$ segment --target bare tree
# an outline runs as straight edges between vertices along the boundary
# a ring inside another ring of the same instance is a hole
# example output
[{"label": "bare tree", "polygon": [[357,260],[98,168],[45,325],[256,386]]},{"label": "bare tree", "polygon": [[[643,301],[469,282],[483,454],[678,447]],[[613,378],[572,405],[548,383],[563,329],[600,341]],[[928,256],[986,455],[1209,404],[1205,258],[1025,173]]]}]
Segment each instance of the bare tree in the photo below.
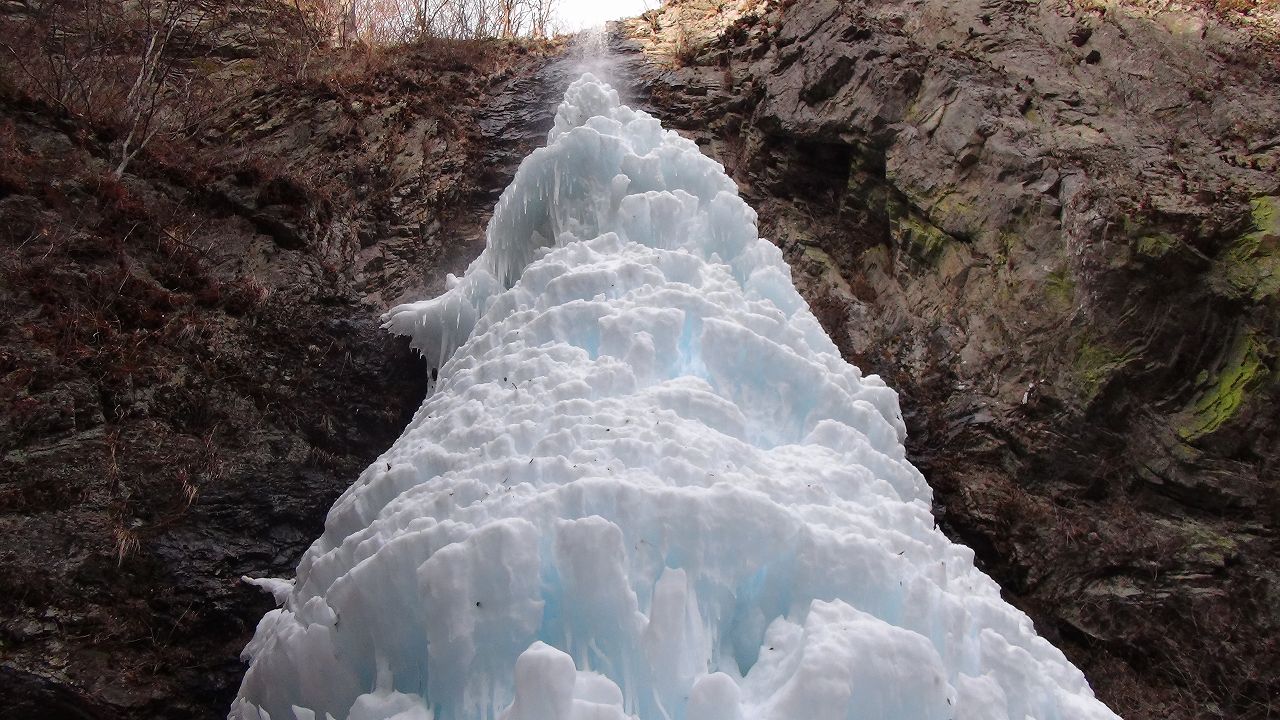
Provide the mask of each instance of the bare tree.
[{"label": "bare tree", "polygon": [[536,38],[545,38],[549,36],[552,22],[555,15],[556,7],[555,0],[529,0],[531,26],[530,33]]},{"label": "bare tree", "polygon": [[349,0],[344,15],[347,19],[338,35],[337,41],[343,45],[359,42],[382,44],[428,38],[471,39],[495,37],[512,38],[525,36],[544,37],[548,34],[555,12],[555,0]]},{"label": "bare tree", "polygon": [[0,44],[28,89],[74,116],[100,120],[112,112],[123,98],[123,89],[109,77],[123,70],[119,66],[127,36],[125,24],[115,4],[102,0],[78,6],[59,0],[30,5],[19,23],[12,23],[5,27],[4,39]]},{"label": "bare tree", "polygon": [[305,78],[308,66],[313,55],[324,46],[337,30],[339,17],[339,5],[331,0],[296,0],[292,0],[295,13],[294,23],[300,31],[296,37],[297,51],[295,56],[297,64],[295,72],[297,79]]},{"label": "bare tree", "polygon": [[145,2],[141,7],[146,43],[138,58],[135,79],[126,96],[124,111],[128,129],[119,145],[119,162],[114,172],[117,178],[122,177],[128,164],[149,144],[162,127],[157,117],[163,107],[167,83],[174,71],[174,56],[169,51],[175,32],[184,20],[197,28],[206,20],[207,10],[185,0],[164,0],[156,8]]},{"label": "bare tree", "polygon": [[121,177],[130,163],[162,132],[187,132],[206,117],[191,106],[202,97],[201,79],[190,68],[192,61],[218,48],[218,34],[230,5],[224,0],[46,0],[28,5],[28,15],[0,28],[4,58],[17,72],[21,84],[28,92],[62,108],[69,115],[116,128],[120,136],[114,146],[114,175]]}]

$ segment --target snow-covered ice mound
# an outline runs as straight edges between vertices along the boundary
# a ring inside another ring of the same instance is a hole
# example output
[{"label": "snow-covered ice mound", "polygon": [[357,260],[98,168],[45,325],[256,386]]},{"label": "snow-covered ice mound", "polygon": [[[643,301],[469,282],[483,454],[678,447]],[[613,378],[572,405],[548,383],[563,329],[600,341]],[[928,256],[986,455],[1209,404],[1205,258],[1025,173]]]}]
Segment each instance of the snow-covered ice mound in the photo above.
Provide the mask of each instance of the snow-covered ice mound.
[{"label": "snow-covered ice mound", "polygon": [[1114,718],[1063,654],[1037,635],[1027,617],[1001,600],[996,584],[974,568],[971,550],[951,543],[933,526],[928,485],[903,454],[904,427],[893,390],[843,361],[795,289],[778,249],[758,237],[754,215],[718,164],[644,113],[620,105],[614,90],[587,74],[569,88],[547,143],[525,161],[497,206],[484,252],[442,297],[392,309],[387,323],[440,365],[437,385],[403,435],[333,506],[322,535],[301,560],[296,581],[261,581],[284,605],[265,616],[245,653],[252,661],[231,714],[239,718],[451,720],[757,720],[1033,718]]}]

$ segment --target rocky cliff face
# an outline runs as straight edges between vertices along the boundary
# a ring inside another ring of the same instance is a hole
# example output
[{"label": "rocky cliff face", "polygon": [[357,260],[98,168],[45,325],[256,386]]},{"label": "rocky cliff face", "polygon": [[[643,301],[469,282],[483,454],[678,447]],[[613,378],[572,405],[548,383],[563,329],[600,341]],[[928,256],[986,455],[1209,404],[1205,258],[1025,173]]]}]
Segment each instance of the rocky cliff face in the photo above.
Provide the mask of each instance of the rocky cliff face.
[{"label": "rocky cliff face", "polygon": [[428,370],[406,347],[380,330],[378,316],[393,302],[442,284],[445,271],[459,272],[479,249],[487,213],[517,164],[545,135],[561,79],[547,52],[513,45],[447,44],[336,55],[316,64],[308,80],[275,81],[254,68],[269,61],[249,46],[217,72],[246,73],[239,85],[255,87],[212,108],[211,132],[184,144],[158,145],[117,182],[110,174],[109,133],[19,94],[0,92],[0,299],[9,315],[0,333],[0,536],[0,690],[6,718],[223,718],[244,670],[237,656],[271,599],[240,582],[240,575],[289,575],[338,493],[400,433],[425,392]]},{"label": "rocky cliff face", "polygon": [[727,5],[682,0],[614,31],[643,105],[693,137],[731,172],[760,214],[762,230],[783,248],[809,300],[848,359],[900,388],[911,431],[909,449],[935,489],[939,522],[970,546],[1015,601],[1085,669],[1100,696],[1129,718],[1268,717],[1278,693],[1280,577],[1276,574],[1277,380],[1280,292],[1280,81],[1274,8],[1227,16],[1165,5],[1160,13],[1136,3],[1045,3],[909,0],[870,3],[827,0]]},{"label": "rocky cliff face", "polygon": [[[936,489],[938,518],[1089,675],[1102,697],[1129,718],[1268,717],[1277,688],[1276,452],[1280,118],[1275,12],[1223,15],[1130,2],[1103,4],[912,1],[713,5],[683,0],[620,28],[613,41],[641,104],[697,139],[730,170],[793,266],[798,283],[849,359],[902,389],[913,457]],[[569,65],[518,47],[450,46],[332,57],[302,80],[262,82],[213,109],[212,131],[186,145],[156,146],[119,182],[108,175],[111,134],[15,93],[0,79],[0,296],[12,315],[0,334],[0,530],[11,541],[0,555],[0,692],[11,715],[80,718],[221,716],[242,669],[235,657],[270,600],[239,584],[240,574],[289,573],[335,495],[394,438],[420,400],[427,370],[377,328],[377,315],[395,301],[433,291],[478,252],[488,211],[520,158],[539,142]],[[255,77],[274,60],[248,32],[216,71]]]}]

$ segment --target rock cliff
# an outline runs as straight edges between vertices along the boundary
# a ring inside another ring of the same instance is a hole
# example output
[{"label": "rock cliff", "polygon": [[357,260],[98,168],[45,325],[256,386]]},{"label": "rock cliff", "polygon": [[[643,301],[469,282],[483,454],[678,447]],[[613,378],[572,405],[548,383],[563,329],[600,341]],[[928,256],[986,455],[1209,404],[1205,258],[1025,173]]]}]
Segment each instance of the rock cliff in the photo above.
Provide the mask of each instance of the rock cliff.
[{"label": "rock cliff", "polygon": [[[677,1],[615,29],[611,45],[636,101],[692,137],[727,167],[792,265],[797,283],[847,358],[901,390],[913,460],[931,480],[941,527],[976,550],[985,568],[1088,675],[1103,699],[1127,718],[1262,718],[1273,712],[1280,662],[1276,413],[1280,228],[1280,27],[1274,5],[1248,1],[1210,10],[1180,3],[800,0],[788,3]],[[0,83],[0,295],[11,319],[0,332],[0,531],[13,541],[0,551],[0,692],[11,715],[82,718],[222,716],[243,668],[235,657],[270,600],[238,583],[240,574],[289,573],[338,492],[397,435],[423,394],[428,369],[377,328],[377,315],[398,300],[430,294],[478,252],[489,210],[520,158],[540,142],[571,66],[546,47],[459,43],[317,56],[305,78],[274,76],[251,16],[208,70],[244,88],[210,109],[206,132],[145,152],[119,181],[110,175],[112,132]]]},{"label": "rock cliff", "polygon": [[762,231],[783,248],[808,299],[849,360],[884,376],[902,392],[913,457],[935,487],[938,522],[971,547],[1014,600],[1085,669],[1102,698],[1127,718],[1267,717],[1277,696],[1279,576],[1275,572],[1277,501],[1276,355],[1280,330],[1280,83],[1274,6],[1236,15],[1165,4],[902,0],[872,3],[826,0],[718,5],[681,0],[618,27],[612,42],[624,56],[640,103],[694,138],[729,170],[761,217]]},{"label": "rock cliff", "polygon": [[332,501],[403,429],[425,393],[429,370],[406,346],[380,329],[378,317],[395,301],[442,288],[445,271],[460,272],[481,247],[487,214],[521,158],[543,140],[563,78],[547,48],[491,43],[443,43],[387,50],[329,51],[304,79],[280,78],[262,68],[272,60],[249,43],[213,69],[237,74],[232,93],[211,109],[210,130],[186,142],[155,145],[118,181],[111,175],[111,132],[0,85],[0,301],[10,314],[0,334],[0,535],[0,690],[6,718],[224,718],[244,670],[238,656],[272,599],[239,581],[242,575],[288,575],[315,536]]}]

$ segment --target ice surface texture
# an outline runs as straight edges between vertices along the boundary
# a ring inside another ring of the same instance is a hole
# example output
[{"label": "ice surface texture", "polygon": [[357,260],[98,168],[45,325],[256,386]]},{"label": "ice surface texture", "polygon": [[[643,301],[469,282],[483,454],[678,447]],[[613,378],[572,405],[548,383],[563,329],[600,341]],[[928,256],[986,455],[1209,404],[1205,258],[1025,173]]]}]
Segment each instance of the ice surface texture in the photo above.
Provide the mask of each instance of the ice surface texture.
[{"label": "ice surface texture", "polygon": [[394,308],[386,321],[439,365],[439,381],[404,434],[332,507],[324,533],[302,558],[295,582],[265,581],[284,605],[265,616],[244,655],[253,661],[231,713],[237,718],[504,720],[742,720],[1114,718],[1063,654],[1035,633],[1029,619],[1000,599],[996,584],[974,568],[971,550],[951,543],[933,526],[929,487],[905,457],[896,393],[842,360],[797,292],[778,249],[758,237],[754,216],[719,165],[648,115],[621,105],[614,90],[587,74],[569,88],[545,147],[528,157],[496,207],[484,253],[437,299]]}]

